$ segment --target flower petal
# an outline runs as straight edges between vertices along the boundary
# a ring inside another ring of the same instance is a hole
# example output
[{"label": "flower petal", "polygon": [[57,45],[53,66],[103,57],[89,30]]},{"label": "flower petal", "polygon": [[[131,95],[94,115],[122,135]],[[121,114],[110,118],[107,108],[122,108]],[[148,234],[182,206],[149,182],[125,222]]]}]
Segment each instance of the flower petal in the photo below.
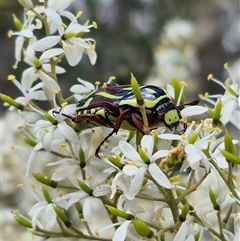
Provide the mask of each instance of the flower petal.
[{"label": "flower petal", "polygon": [[149,166],[149,171],[152,176],[158,184],[166,188],[170,189],[174,187],[174,185],[172,185],[170,181],[157,165],[155,163],[151,163]]},{"label": "flower petal", "polygon": [[59,36],[47,36],[47,37],[40,39],[34,46],[34,50],[37,51],[43,51],[52,47],[59,43],[61,41],[61,37]]}]

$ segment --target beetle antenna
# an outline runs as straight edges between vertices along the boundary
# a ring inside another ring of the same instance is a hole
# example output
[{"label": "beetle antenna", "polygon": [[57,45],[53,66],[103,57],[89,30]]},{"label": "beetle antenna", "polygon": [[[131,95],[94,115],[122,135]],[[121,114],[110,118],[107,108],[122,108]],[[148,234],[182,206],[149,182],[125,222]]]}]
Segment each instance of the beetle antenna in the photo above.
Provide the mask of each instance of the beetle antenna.
[{"label": "beetle antenna", "polygon": [[55,114],[59,114],[68,118],[72,120],[73,121],[74,121],[74,117],[63,113],[61,113],[61,108],[60,111],[54,110],[52,111],[54,118],[55,116]]}]

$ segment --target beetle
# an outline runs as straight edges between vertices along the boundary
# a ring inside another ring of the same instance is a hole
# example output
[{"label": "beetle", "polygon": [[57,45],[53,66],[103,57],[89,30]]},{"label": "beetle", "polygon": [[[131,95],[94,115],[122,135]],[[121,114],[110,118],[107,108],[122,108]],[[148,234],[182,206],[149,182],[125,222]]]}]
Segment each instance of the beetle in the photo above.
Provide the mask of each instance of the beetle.
[{"label": "beetle", "polygon": [[[130,85],[124,85],[108,84],[97,89],[91,92],[77,103],[76,110],[76,116],[72,116],[64,114],[61,114],[71,119],[76,124],[86,121],[88,127],[101,126],[112,128],[112,130],[102,141],[97,148],[95,154],[97,157],[102,145],[115,133],[117,133],[120,128],[128,130],[137,130],[146,135],[143,120],[136,98]],[[139,86],[142,97],[145,102],[145,109],[149,127],[150,130],[155,129],[163,124],[170,130],[176,129],[180,125],[180,121],[182,117],[180,111],[186,105],[195,105],[199,102],[197,100],[181,105],[177,105],[175,101],[163,88],[152,85]],[[179,133],[184,133],[187,127],[186,123],[182,122],[183,128]],[[60,114],[56,110],[55,113]]]}]

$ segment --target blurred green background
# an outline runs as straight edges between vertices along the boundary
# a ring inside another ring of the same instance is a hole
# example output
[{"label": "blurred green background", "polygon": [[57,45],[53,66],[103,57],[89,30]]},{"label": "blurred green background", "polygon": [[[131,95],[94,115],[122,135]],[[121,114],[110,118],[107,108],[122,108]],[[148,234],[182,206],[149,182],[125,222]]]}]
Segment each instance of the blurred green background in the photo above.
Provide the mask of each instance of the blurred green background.
[{"label": "blurred green background", "polygon": [[[93,82],[97,80],[103,82],[113,75],[117,77],[117,83],[121,84],[130,82],[130,72],[134,73],[140,83],[149,82],[158,85],[164,85],[170,82],[171,77],[176,77],[187,81],[191,87],[189,90],[192,96],[196,96],[198,93],[208,91],[211,85],[206,85],[206,78],[209,73],[213,73],[216,77],[221,78],[224,62],[234,63],[239,57],[240,50],[239,31],[239,2],[232,0],[215,0],[211,1],[203,0],[129,0],[118,1],[114,0],[75,0],[69,9],[75,14],[80,10],[84,12],[79,20],[82,24],[87,20],[96,21],[99,29],[94,29],[85,37],[93,37],[97,42],[96,50],[98,55],[97,63],[93,66],[89,63],[87,55],[76,67],[69,67],[64,58],[61,64],[68,72],[58,77],[67,97],[70,85],[77,82],[77,77]],[[16,36],[8,39],[7,32],[10,28],[15,31],[12,19],[13,12],[19,19],[23,18],[22,6],[16,1],[6,1],[2,2],[1,33],[1,91],[14,97],[19,96],[19,92],[7,78],[8,74],[14,74],[19,81],[22,70],[28,67],[25,63],[20,63],[17,70],[12,69],[14,62],[14,43]],[[39,35],[41,38],[41,31],[36,31]]]}]

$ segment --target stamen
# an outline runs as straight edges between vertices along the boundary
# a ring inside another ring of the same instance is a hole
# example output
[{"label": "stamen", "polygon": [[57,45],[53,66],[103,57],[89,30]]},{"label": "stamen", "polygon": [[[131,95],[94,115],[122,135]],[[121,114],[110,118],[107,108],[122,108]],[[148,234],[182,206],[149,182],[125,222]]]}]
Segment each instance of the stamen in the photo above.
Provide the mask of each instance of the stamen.
[{"label": "stamen", "polygon": [[67,25],[62,22],[60,25],[61,27],[66,28],[67,28]]},{"label": "stamen", "polygon": [[90,175],[85,179],[90,180],[92,179],[92,175]]},{"label": "stamen", "polygon": [[13,75],[8,75],[8,80],[14,80],[15,78],[15,76]]},{"label": "stamen", "polygon": [[237,84],[236,81],[236,80],[233,75],[233,74],[228,67],[228,63],[225,63],[224,65],[224,69],[226,69],[229,75],[231,80],[234,85]]},{"label": "stamen", "polygon": [[62,143],[60,144],[59,145],[60,148],[65,148],[66,147],[66,143]]},{"label": "stamen", "polygon": [[62,103],[61,106],[62,107],[64,107],[68,105],[68,101],[67,103],[66,101]]},{"label": "stamen", "polygon": [[76,18],[77,18],[81,17],[82,13],[82,11],[80,11],[76,14]]},{"label": "stamen", "polygon": [[221,86],[226,90],[226,86],[220,81],[212,77],[214,76],[211,74],[209,74],[207,78],[207,80],[211,80],[216,83],[220,85]]},{"label": "stamen", "polygon": [[94,28],[97,29],[98,27],[96,22],[94,20],[92,23]]},{"label": "stamen", "polygon": [[12,37],[13,33],[12,29],[11,31],[10,29],[7,33],[7,35],[10,39]]}]

